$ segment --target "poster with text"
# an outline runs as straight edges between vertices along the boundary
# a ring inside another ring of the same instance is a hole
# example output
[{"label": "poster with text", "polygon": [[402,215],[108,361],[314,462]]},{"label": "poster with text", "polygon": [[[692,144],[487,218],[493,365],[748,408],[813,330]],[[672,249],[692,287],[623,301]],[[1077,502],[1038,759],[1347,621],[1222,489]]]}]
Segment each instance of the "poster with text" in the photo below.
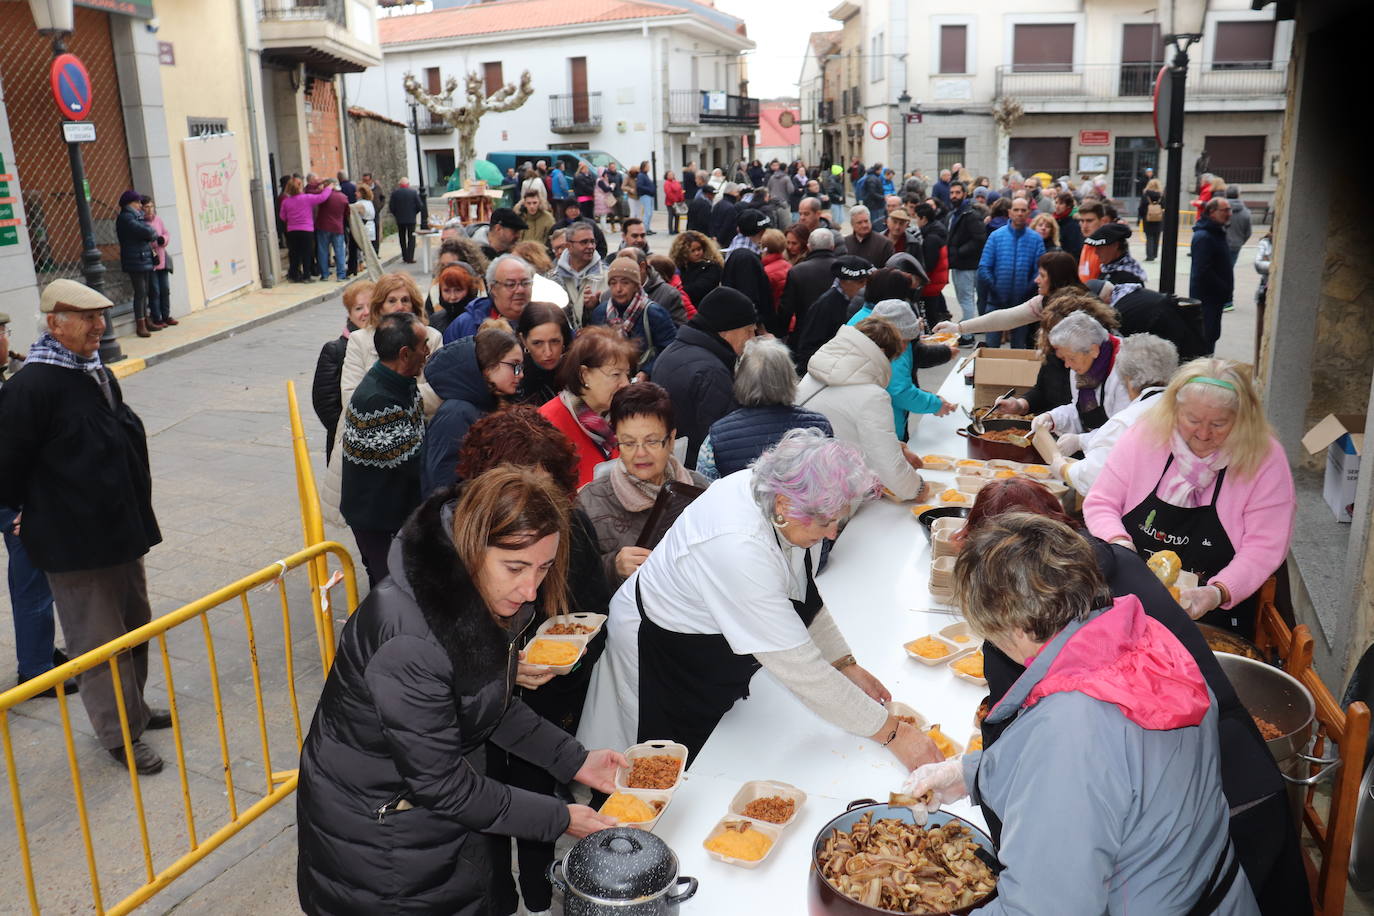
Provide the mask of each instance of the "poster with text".
[{"label": "poster with text", "polygon": [[245,191],[245,177],[234,134],[227,133],[183,140],[189,192],[189,208],[200,267],[203,292],[208,302],[249,284],[253,280],[250,260],[253,241],[251,219]]}]

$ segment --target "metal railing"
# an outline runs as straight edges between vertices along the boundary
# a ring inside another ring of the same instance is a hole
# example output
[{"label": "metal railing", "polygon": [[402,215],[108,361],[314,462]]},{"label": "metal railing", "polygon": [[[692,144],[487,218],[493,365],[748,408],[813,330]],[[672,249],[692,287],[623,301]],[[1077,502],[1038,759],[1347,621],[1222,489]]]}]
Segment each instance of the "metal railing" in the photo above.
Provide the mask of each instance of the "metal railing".
[{"label": "metal railing", "polygon": [[257,12],[259,21],[328,21],[343,26],[347,25],[343,0],[257,0]]},{"label": "metal railing", "polygon": [[452,132],[454,128],[448,122],[425,107],[417,106],[415,110],[415,116],[414,123],[420,134],[447,134]]},{"label": "metal railing", "polygon": [[602,92],[595,92],[556,94],[550,96],[550,130],[556,133],[598,132],[602,124]]},{"label": "metal railing", "polygon": [[[996,70],[996,93],[998,97],[1010,96],[1020,100],[1057,100],[1152,96],[1155,79],[1161,64],[1086,64],[1051,70],[999,65]],[[1286,85],[1286,62],[1254,62],[1256,66],[1203,69],[1199,66],[1191,67],[1187,81],[1187,97],[1214,99],[1234,98],[1283,97]]]},{"label": "metal railing", "polygon": [[757,126],[759,122],[759,102],[757,98],[729,94],[721,91],[703,90],[672,90],[670,94],[669,117],[670,123],[683,124],[724,124]]}]

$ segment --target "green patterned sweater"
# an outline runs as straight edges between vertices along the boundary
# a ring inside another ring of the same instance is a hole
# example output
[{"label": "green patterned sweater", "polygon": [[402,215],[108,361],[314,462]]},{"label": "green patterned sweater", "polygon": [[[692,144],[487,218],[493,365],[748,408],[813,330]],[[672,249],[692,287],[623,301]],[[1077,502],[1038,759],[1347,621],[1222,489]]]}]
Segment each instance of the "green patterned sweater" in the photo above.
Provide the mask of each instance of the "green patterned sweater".
[{"label": "green patterned sweater", "polygon": [[378,360],[359,384],[344,412],[341,443],[342,475],[341,513],[351,527],[379,531],[397,531],[420,501],[421,456],[425,430],[421,398],[415,379],[402,376]]}]

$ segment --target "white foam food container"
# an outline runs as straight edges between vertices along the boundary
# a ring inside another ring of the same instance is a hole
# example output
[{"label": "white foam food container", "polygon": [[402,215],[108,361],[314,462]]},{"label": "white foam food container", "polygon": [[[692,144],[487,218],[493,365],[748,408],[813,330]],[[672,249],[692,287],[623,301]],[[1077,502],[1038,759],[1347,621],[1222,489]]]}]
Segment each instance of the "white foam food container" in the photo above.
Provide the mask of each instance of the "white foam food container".
[{"label": "white foam food container", "polygon": [[894,716],[905,716],[914,719],[916,723],[916,727],[923,730],[927,727],[928,723],[925,717],[907,704],[897,701],[890,701],[887,705],[887,711]]},{"label": "white foam food container", "polygon": [[573,670],[585,654],[590,637],[585,635],[575,636],[540,636],[535,637],[526,648],[526,653],[536,640],[543,640],[575,644],[579,649],[578,657],[572,663],[565,665],[534,665],[534,667],[556,674],[567,674]]},{"label": "white foam food container", "polygon": [[959,649],[955,644],[939,636],[932,634],[928,634],[924,637],[917,637],[917,639],[924,638],[932,639],[947,650],[946,654],[933,659],[921,655],[910,648],[910,643],[917,641],[912,640],[902,646],[907,654],[912,659],[928,666],[936,666],[946,664],[952,656],[958,653]]},{"label": "white foam food container", "polygon": [[[632,827],[648,831],[652,831],[666,810],[672,799],[673,792],[666,790],[645,790],[621,788],[617,787],[617,792],[639,798],[647,803],[652,807],[657,807],[657,813],[652,819],[640,822],[621,822],[622,826]],[[661,802],[661,807],[656,806]]]},{"label": "white foam food container", "polygon": [[987,466],[996,469],[1008,469],[1019,472],[1025,467],[1024,463],[1006,459],[992,459],[987,461]]},{"label": "white foam food container", "polygon": [[967,523],[967,519],[963,517],[941,517],[933,520],[932,525],[932,533],[936,532],[945,531],[952,533],[963,529]]},{"label": "white foam food container", "polygon": [[[777,847],[782,835],[782,829],[776,825],[729,815],[717,822],[703,841],[703,846],[710,857],[727,864],[749,869],[756,868],[769,859]],[[747,824],[749,829],[758,831],[771,839],[770,847],[760,859],[753,861],[746,860],[722,854],[706,847],[706,843],[718,835],[725,832],[728,826],[741,823]]]},{"label": "white foam food container", "polygon": [[977,494],[987,485],[992,482],[990,477],[962,474],[956,475],[955,482],[956,488],[966,493]]},{"label": "white foam food container", "polygon": [[536,636],[546,635],[550,629],[559,624],[574,624],[591,627],[591,631],[582,635],[589,640],[595,637],[605,623],[608,618],[606,614],[586,612],[578,612],[557,616],[547,619],[539,625],[536,631]]},{"label": "white foam food container", "polygon": [[985,678],[980,678],[972,676],[952,667],[952,663],[981,651],[978,647],[974,647],[972,651],[960,652],[957,657],[948,660],[951,665],[950,670],[955,677],[981,686],[986,686],[987,682]]},{"label": "white foam food container", "polygon": [[962,468],[981,468],[987,466],[987,462],[981,459],[969,458],[956,459],[955,466],[955,470],[958,471]]},{"label": "white foam food container", "polygon": [[[976,647],[979,640],[972,632],[966,621],[960,621],[942,628],[938,634],[953,643],[961,649]],[[961,641],[960,637],[968,637]]]},{"label": "white foam food container", "polygon": [[[668,756],[679,760],[680,766],[677,779],[672,786],[665,790],[643,790],[635,789],[631,791],[662,791],[673,792],[681,784],[688,756],[688,750],[685,745],[662,739],[655,739],[631,746],[624,753],[632,765],[634,760],[641,757]],[[615,779],[615,785],[618,790],[632,789],[628,784],[630,767],[617,768]]]},{"label": "white foam food container", "polygon": [[954,470],[955,463],[957,459],[952,456],[937,454],[930,454],[921,456],[924,465],[923,470],[936,471],[947,471]]},{"label": "white foam food container", "polygon": [[[792,824],[807,798],[806,793],[793,785],[783,782],[771,780],[753,780],[744,783],[729,804],[728,813],[733,816],[784,829]],[[786,821],[779,823],[748,817],[743,813],[746,806],[755,800],[774,796],[793,801],[794,805],[793,813]]]}]

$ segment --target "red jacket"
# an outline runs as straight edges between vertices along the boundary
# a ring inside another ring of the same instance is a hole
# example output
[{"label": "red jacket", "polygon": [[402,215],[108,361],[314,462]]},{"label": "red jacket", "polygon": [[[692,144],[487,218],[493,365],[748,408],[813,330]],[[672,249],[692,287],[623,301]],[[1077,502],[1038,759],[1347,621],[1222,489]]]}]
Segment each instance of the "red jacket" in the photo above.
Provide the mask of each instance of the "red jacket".
[{"label": "red jacket", "polygon": [[676,179],[663,181],[663,186],[665,206],[671,207],[674,204],[685,201],[685,195],[681,184]]},{"label": "red jacket", "polygon": [[948,255],[948,246],[940,246],[937,260],[933,267],[927,266],[930,282],[922,288],[921,295],[928,297],[939,295],[948,283],[949,272]]},{"label": "red jacket", "polygon": [[[572,442],[578,454],[578,488],[593,480],[595,466],[609,459],[604,457],[600,449],[572,415],[559,397],[555,396],[539,408],[539,413],[547,419]],[[610,459],[618,459],[618,449],[612,449]]]},{"label": "red jacket", "polygon": [[762,259],[765,272],[769,281],[775,304],[781,302],[786,279],[792,265],[785,257],[784,253],[770,253],[764,255]]},{"label": "red jacket", "polygon": [[688,293],[683,286],[680,275],[675,272],[668,283],[679,291],[685,312],[689,320],[696,315],[697,311]]}]

